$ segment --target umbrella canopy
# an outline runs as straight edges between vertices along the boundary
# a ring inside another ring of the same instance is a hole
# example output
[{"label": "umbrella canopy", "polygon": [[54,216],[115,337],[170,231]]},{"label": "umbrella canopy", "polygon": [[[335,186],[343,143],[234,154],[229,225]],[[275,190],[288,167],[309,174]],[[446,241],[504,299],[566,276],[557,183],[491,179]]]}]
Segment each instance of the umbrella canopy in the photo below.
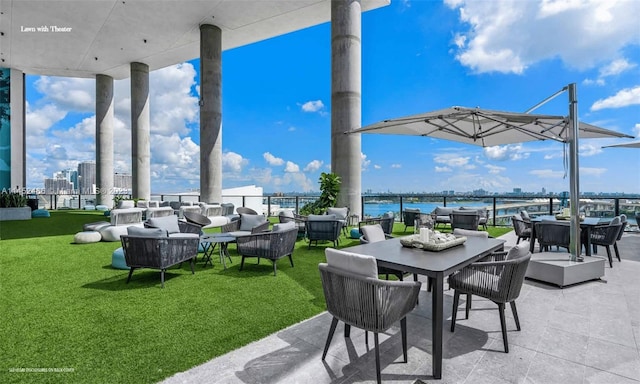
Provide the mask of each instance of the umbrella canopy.
[{"label": "umbrella canopy", "polygon": [[476,108],[454,107],[416,115],[387,120],[347,132],[351,134],[356,133],[370,133],[423,136],[443,139],[485,147],[541,140],[553,140],[569,144],[571,220],[571,238],[570,251],[572,260],[577,260],[580,255],[580,231],[578,221],[579,194],[578,189],[578,138],[633,137],[628,135],[598,127],[577,121],[577,104],[575,84],[571,84],[550,98],[568,89],[570,102],[569,117],[498,111]]},{"label": "umbrella canopy", "polygon": [[606,146],[601,147],[603,148],[619,147],[624,148],[640,148],[640,141],[635,141],[637,142],[631,142],[618,144]]},{"label": "umbrella canopy", "polygon": [[[450,108],[383,121],[348,132],[351,133],[368,133],[425,136],[455,141],[484,147],[542,140],[553,140],[567,143],[570,127],[570,119],[563,116],[517,113],[482,109],[476,108],[454,107]],[[632,137],[624,134],[580,122],[579,127],[579,138]]]}]

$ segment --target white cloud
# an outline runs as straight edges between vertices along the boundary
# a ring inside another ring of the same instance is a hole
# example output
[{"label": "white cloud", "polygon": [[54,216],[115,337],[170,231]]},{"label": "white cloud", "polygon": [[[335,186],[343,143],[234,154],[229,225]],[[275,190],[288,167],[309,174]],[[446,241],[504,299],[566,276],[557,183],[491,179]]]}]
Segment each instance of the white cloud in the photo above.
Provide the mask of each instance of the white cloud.
[{"label": "white cloud", "polygon": [[234,152],[227,152],[222,154],[222,161],[223,169],[225,168],[231,172],[238,173],[242,172],[242,168],[248,164],[248,160],[242,157],[241,155]]},{"label": "white cloud", "polygon": [[361,153],[361,169],[364,171],[370,165],[371,161],[372,160],[367,160],[367,155],[366,155],[363,153]]},{"label": "white cloud", "polygon": [[323,161],[317,160],[313,160],[306,165],[304,169],[305,172],[315,172],[319,170],[322,166],[323,165]]},{"label": "white cloud", "polygon": [[185,136],[191,131],[185,124],[196,122],[199,114],[198,98],[191,94],[191,88],[195,83],[196,71],[190,63],[184,63],[150,72],[149,78],[150,86],[150,104],[151,132],[169,136],[175,133]]},{"label": "white cloud", "polygon": [[565,174],[564,173],[563,171],[555,171],[548,169],[543,169],[541,170],[533,170],[528,173],[535,176],[536,176],[540,178],[549,178],[554,179],[559,178],[563,178]]},{"label": "white cloud", "polygon": [[66,116],[67,112],[59,109],[55,104],[48,104],[38,109],[32,109],[31,105],[27,103],[26,114],[26,133],[28,137],[30,136],[35,138],[42,137],[49,128],[56,123],[61,120]]},{"label": "white cloud", "polygon": [[484,166],[488,169],[490,174],[498,174],[506,170],[506,167],[495,166],[490,164],[485,164]]},{"label": "white cloud", "polygon": [[635,63],[629,63],[626,59],[617,59],[613,61],[607,65],[601,68],[599,72],[601,77],[605,77],[614,76],[631,69],[637,66]]},{"label": "white cloud", "polygon": [[34,84],[37,90],[41,93],[45,95],[45,100],[49,100],[54,102],[62,109],[91,113],[95,112],[95,80],[91,79],[41,76]]},{"label": "white cloud", "polygon": [[586,157],[596,155],[602,153],[603,151],[601,148],[601,146],[597,146],[592,144],[580,144],[579,146],[579,150],[578,152],[580,156],[582,156]]},{"label": "white cloud", "polygon": [[279,166],[284,164],[284,160],[281,158],[276,157],[269,152],[264,152],[263,157],[267,162],[270,165],[275,166]]},{"label": "white cloud", "polygon": [[464,157],[458,156],[454,154],[441,154],[443,155],[438,155],[434,157],[434,162],[447,165],[449,167],[466,167],[469,163],[470,157]]},{"label": "white cloud", "polygon": [[540,61],[558,58],[570,67],[581,68],[591,68],[608,58],[621,56],[623,48],[640,42],[640,36],[637,32],[637,16],[640,12],[640,1],[610,1],[588,0],[554,1],[543,0],[515,1],[481,1],[461,0],[459,1],[444,1],[450,8],[459,10],[460,20],[469,28],[465,31],[456,32],[453,43],[456,47],[456,60],[478,73],[497,72],[521,74],[530,66]]},{"label": "white cloud", "polygon": [[391,164],[391,168],[396,169],[398,169],[402,167],[401,164],[400,164],[394,163],[396,164]]},{"label": "white cloud", "polygon": [[589,176],[598,177],[600,176],[608,170],[605,168],[596,168],[580,167],[579,171],[581,176]]},{"label": "white cloud", "polygon": [[382,169],[382,166],[375,164],[374,163],[373,168],[377,170]]},{"label": "white cloud", "polygon": [[442,189],[461,191],[468,191],[479,188],[487,190],[504,190],[513,186],[512,181],[507,177],[496,175],[491,175],[490,177],[486,177],[479,174],[455,172],[451,177],[442,179],[439,184]]},{"label": "white cloud", "polygon": [[300,172],[300,169],[298,165],[290,161],[287,161],[286,163],[285,170],[283,170],[287,173],[296,173]]},{"label": "white cloud", "polygon": [[636,123],[633,129],[634,135],[634,136],[639,137],[640,137],[640,123]]},{"label": "white cloud", "polygon": [[449,167],[443,166],[445,167],[435,166],[435,172],[439,173],[446,172],[452,172],[452,169]]},{"label": "white cloud", "polygon": [[322,101],[320,100],[317,100],[313,101],[308,101],[302,104],[301,107],[304,112],[317,112],[323,109],[324,105]]},{"label": "white cloud", "polygon": [[498,161],[511,160],[520,160],[525,159],[529,157],[530,153],[525,151],[521,144],[511,145],[499,146],[487,147],[483,148],[483,152],[487,158]]},{"label": "white cloud", "polygon": [[591,111],[595,111],[608,108],[619,108],[628,106],[633,105],[640,105],[640,86],[637,86],[633,88],[628,88],[621,90],[613,96],[604,99],[600,99],[595,102],[591,107]]}]

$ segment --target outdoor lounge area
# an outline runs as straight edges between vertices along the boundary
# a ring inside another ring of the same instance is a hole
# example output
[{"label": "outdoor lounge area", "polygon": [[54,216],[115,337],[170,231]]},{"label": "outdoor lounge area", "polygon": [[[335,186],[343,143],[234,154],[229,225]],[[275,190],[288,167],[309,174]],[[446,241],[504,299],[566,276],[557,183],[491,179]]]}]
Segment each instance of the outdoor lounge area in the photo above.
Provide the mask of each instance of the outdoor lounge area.
[{"label": "outdoor lounge area", "polygon": [[[82,211],[51,212],[51,218],[2,224],[2,276],[3,313],[13,321],[1,323],[3,365],[0,380],[4,383],[39,382],[186,383],[289,383],[293,382],[346,383],[375,382],[375,362],[372,336],[367,348],[362,331],[353,327],[350,339],[344,340],[342,323],[338,327],[325,362],[320,359],[332,317],[327,314],[317,265],[325,261],[324,250],[331,242],[309,249],[305,239],[298,240],[293,254],[294,268],[286,257],[278,262],[278,274],[274,277],[272,263],[247,260],[242,271],[234,243],[229,246],[232,261],[225,270],[217,260],[205,267],[200,255],[192,276],[189,263],[166,270],[166,286],[162,290],[158,270],[141,269],[126,285],[128,271],[110,268],[111,254],[119,243],[72,244],[73,233],[85,223],[95,221],[97,213]],[[445,285],[442,382],[640,383],[640,304],[638,300],[640,289],[640,235],[625,234],[618,245],[623,261],[607,267],[604,279],[562,288],[526,279],[517,303],[522,331],[516,331],[510,311],[506,311],[510,353],[504,353],[496,305],[475,296],[469,319],[464,319],[461,302],[455,333],[449,331],[453,294]],[[399,323],[380,336],[381,375],[383,382],[415,383],[432,381],[431,358],[431,301],[424,276],[418,305],[408,316],[408,362],[403,364]],[[506,233],[507,245],[515,244],[517,238],[510,228],[488,228],[496,236]],[[20,368],[58,368],[57,373],[27,372]],[[358,244],[360,240],[341,237],[340,249]],[[396,222],[394,236],[403,235],[404,224]]]}]

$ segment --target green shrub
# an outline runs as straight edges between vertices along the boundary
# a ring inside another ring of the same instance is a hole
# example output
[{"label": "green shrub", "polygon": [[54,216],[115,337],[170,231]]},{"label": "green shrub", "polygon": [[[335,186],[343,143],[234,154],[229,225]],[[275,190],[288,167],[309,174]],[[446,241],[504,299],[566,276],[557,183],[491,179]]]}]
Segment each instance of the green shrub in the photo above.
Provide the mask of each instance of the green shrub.
[{"label": "green shrub", "polygon": [[323,173],[320,176],[319,181],[321,193],[319,199],[311,203],[307,204],[300,209],[300,213],[303,215],[316,214],[322,214],[330,207],[334,207],[337,201],[340,190],[341,182],[341,178],[337,175],[333,173]]},{"label": "green shrub", "polygon": [[2,191],[0,198],[0,208],[23,207],[27,206],[27,201],[26,197],[21,194],[17,192],[12,192]]}]

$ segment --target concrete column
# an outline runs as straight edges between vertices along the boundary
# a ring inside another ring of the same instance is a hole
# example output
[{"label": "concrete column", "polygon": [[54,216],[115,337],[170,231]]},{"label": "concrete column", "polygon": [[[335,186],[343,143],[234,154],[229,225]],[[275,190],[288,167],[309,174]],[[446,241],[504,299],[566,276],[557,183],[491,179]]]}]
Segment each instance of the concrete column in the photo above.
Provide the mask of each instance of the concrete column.
[{"label": "concrete column", "polygon": [[150,200],[150,125],[149,102],[149,68],[147,64],[132,62],[131,65],[131,112],[132,152],[132,197],[141,199]]},{"label": "concrete column", "polygon": [[25,85],[23,72],[15,69],[7,68],[0,68],[2,72],[1,76],[9,82],[8,97],[8,104],[3,104],[2,108],[7,114],[0,117],[4,122],[0,132],[0,190],[10,190],[16,192],[22,192],[26,185],[26,158],[25,135]]},{"label": "concrete column", "polygon": [[113,160],[114,145],[113,140],[114,118],[114,102],[113,95],[114,81],[112,77],[105,75],[98,74],[96,77],[96,170],[97,204],[105,205],[109,207],[113,207],[113,189],[114,183]]},{"label": "concrete column", "polygon": [[222,40],[220,28],[212,25],[200,25],[200,92],[201,96],[200,103],[200,189],[201,201],[208,202],[221,202],[222,196],[222,62]]},{"label": "concrete column", "polygon": [[353,214],[361,214],[361,138],[359,134],[353,135],[343,134],[361,126],[361,5],[360,0],[331,0],[331,37],[332,61],[331,116],[331,163],[332,171],[341,177],[342,183],[338,206],[348,206]]}]

